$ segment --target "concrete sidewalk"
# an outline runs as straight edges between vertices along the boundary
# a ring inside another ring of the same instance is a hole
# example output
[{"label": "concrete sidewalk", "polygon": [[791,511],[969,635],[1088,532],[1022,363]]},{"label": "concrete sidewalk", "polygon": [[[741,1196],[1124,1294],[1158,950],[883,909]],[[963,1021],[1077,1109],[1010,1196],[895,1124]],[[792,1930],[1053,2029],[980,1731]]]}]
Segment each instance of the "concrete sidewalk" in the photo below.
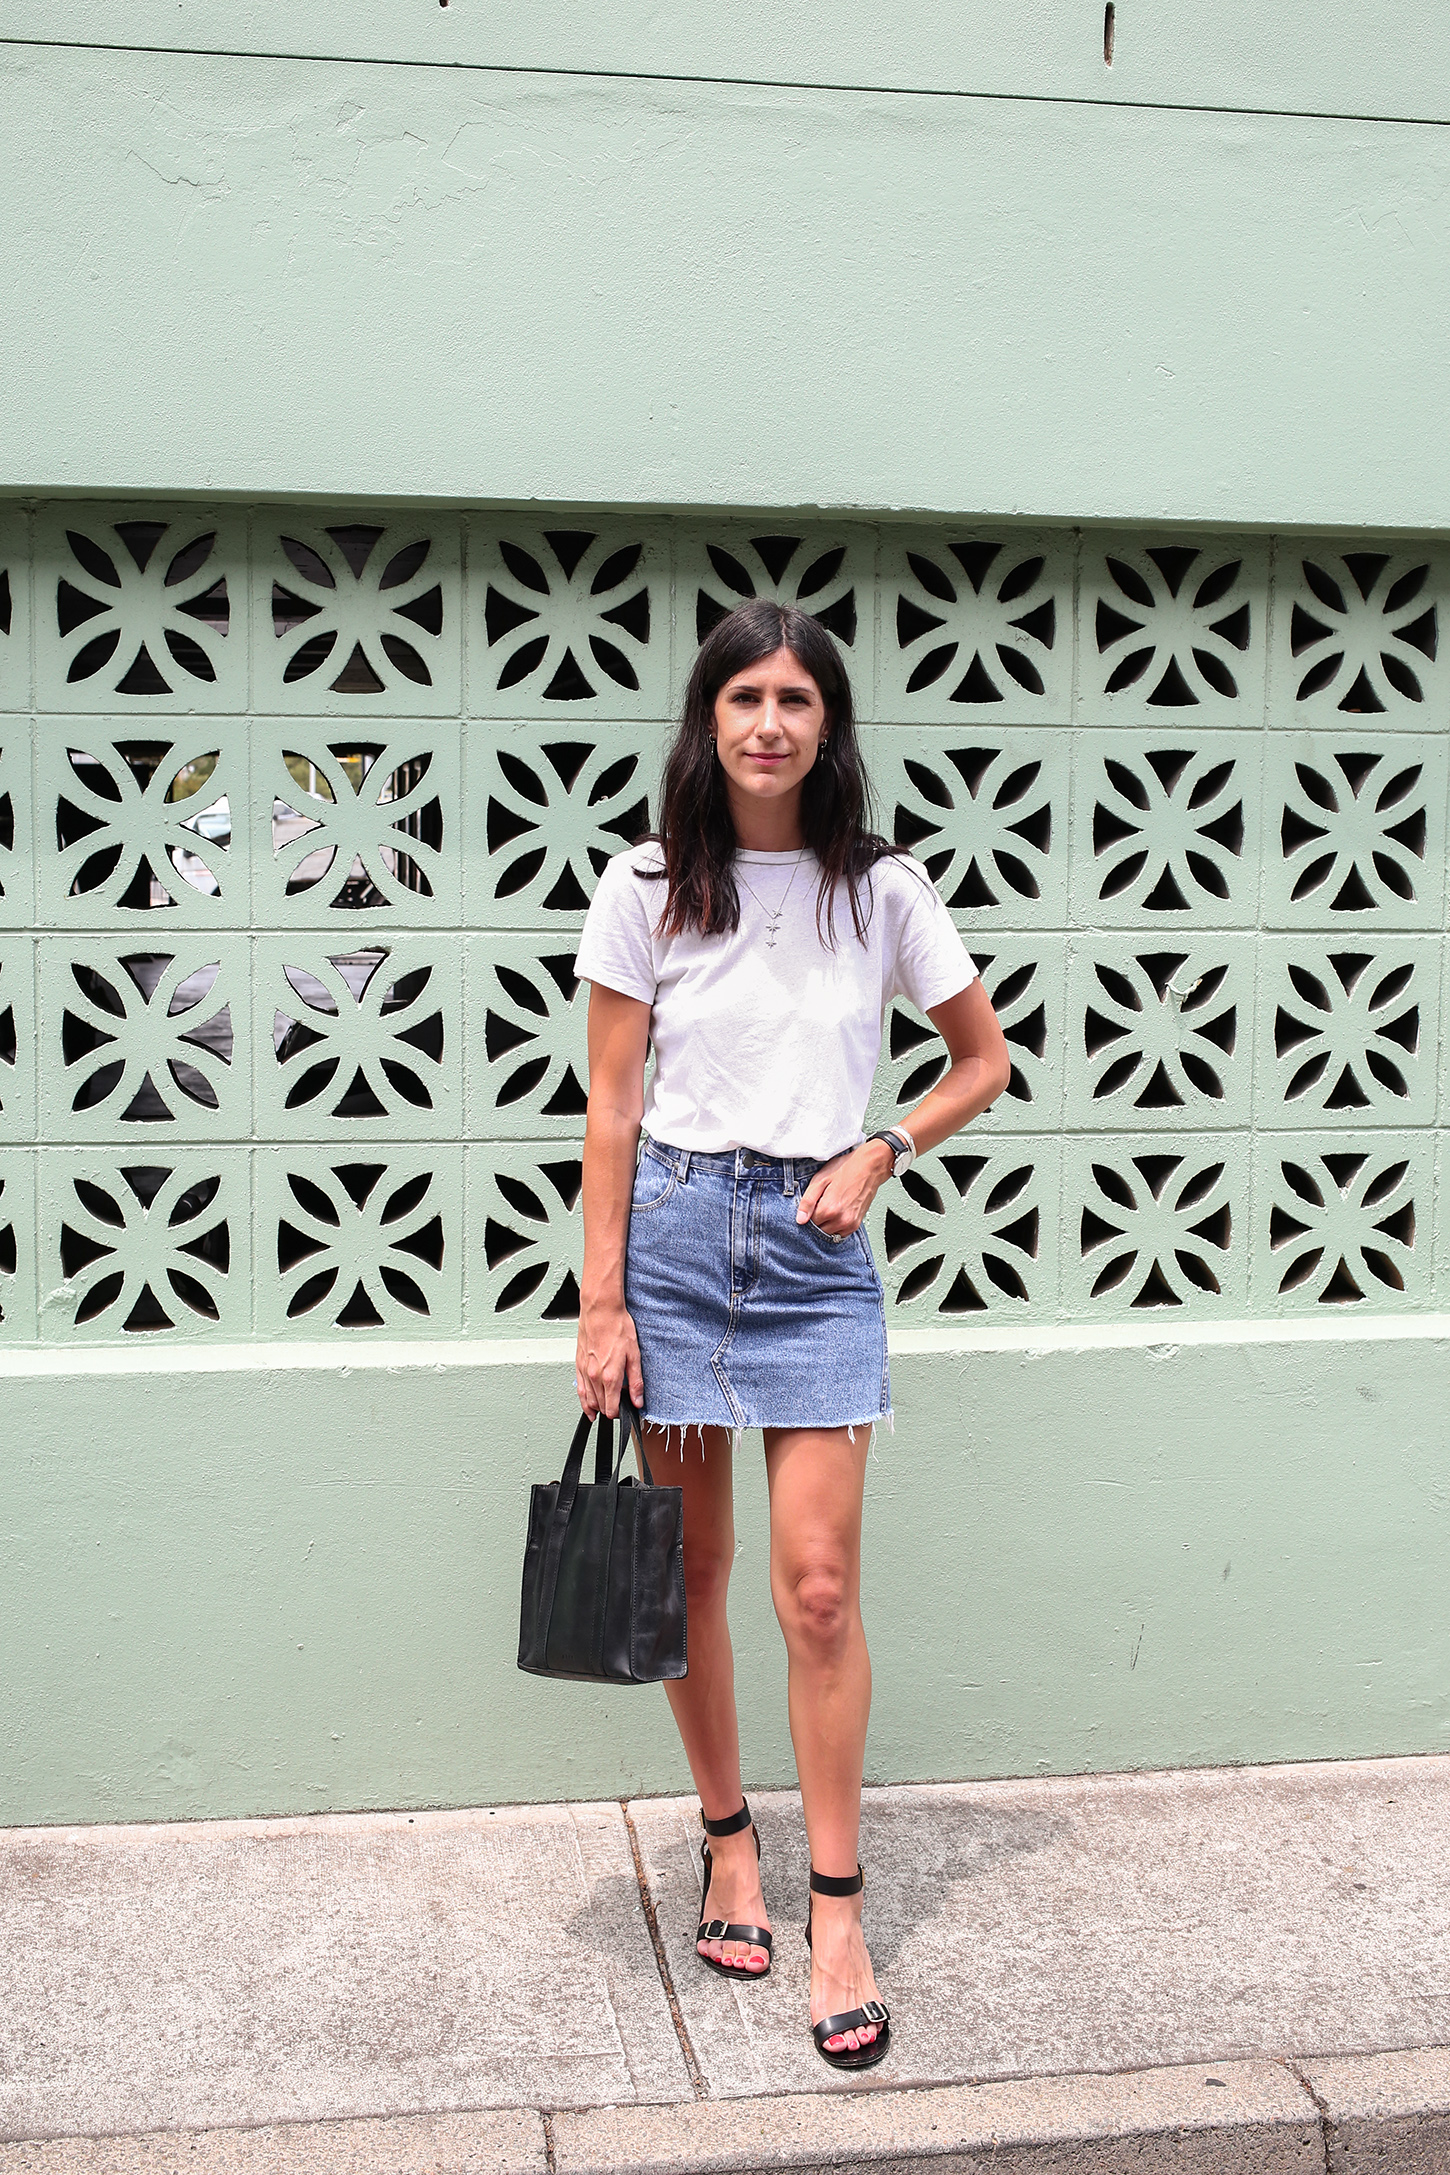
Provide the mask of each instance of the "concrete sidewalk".
[{"label": "concrete sidewalk", "polygon": [[806,1852],[797,1799],[781,1793],[754,1798],[778,1949],[768,1982],[738,1987],[702,1970],[693,1955],[699,1829],[693,1800],[123,1828],[0,1832],[0,2141],[0,2175],[169,2175],[170,2170],[360,2175],[617,2169],[905,2168],[1450,2170],[1450,1895],[1450,1757],[869,1791],[863,1831],[868,1930],[894,2033],[888,2061],[857,2080],[830,2073],[807,2037]]}]

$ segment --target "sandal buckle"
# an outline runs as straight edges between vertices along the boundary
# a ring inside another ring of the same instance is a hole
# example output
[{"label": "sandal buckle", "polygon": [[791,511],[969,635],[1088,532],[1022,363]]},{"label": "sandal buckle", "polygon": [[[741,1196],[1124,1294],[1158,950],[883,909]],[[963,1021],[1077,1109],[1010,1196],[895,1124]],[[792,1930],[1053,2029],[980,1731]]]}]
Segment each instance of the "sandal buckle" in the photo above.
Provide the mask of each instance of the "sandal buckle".
[{"label": "sandal buckle", "polygon": [[878,2024],[885,2022],[887,2017],[887,2012],[883,2004],[875,2000],[868,2000],[861,2005],[861,2013],[867,2022]]}]

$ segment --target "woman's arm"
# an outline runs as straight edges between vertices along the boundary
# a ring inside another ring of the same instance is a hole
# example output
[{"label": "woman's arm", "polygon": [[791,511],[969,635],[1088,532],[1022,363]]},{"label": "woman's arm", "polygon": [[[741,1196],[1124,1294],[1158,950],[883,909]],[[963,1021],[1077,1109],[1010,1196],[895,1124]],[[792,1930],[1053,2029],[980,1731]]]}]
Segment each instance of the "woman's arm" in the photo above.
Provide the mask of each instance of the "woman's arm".
[{"label": "woman's arm", "polygon": [[[1006,1087],[1011,1071],[1005,1038],[979,978],[927,1014],[947,1045],[951,1067],[903,1122],[922,1153],[949,1138],[994,1102]],[[893,1156],[884,1141],[868,1141],[822,1168],[802,1195],[797,1212],[798,1221],[814,1221],[820,1229],[839,1236],[856,1229],[863,1220],[878,1189],[892,1173]]]},{"label": "woman's arm", "polygon": [[582,1406],[591,1419],[602,1409],[610,1418],[617,1416],[620,1392],[627,1378],[630,1399],[638,1408],[643,1400],[642,1370],[634,1325],[624,1306],[625,1255],[643,1103],[643,1083],[650,1013],[650,1004],[592,983],[588,1011],[589,1089],[583,1159],[582,1196],[584,1255],[575,1382]]}]

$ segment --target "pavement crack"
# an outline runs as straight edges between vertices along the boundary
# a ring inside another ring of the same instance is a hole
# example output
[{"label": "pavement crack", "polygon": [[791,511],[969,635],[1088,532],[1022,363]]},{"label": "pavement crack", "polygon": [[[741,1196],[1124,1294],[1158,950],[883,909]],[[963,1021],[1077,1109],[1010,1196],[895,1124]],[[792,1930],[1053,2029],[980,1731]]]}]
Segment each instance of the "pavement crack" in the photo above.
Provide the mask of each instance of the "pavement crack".
[{"label": "pavement crack", "polygon": [[1334,2175],[1333,2154],[1336,2132],[1336,2127],[1327,2102],[1317,2090],[1298,2063],[1291,2057],[1278,2057],[1281,2064],[1300,2086],[1314,2105],[1319,2123],[1325,2175]]},{"label": "pavement crack", "polygon": [[556,2160],[552,2111],[541,2110],[541,2115],[545,2152],[547,2175],[556,2175]]},{"label": "pavement crack", "polygon": [[646,1876],[638,1834],[627,1799],[620,1799],[620,1805],[630,1844],[641,1904],[653,1946],[658,1972],[686,2069],[696,2100],[708,2098],[708,2089],[692,2045],[675,1989],[653,1899]]}]

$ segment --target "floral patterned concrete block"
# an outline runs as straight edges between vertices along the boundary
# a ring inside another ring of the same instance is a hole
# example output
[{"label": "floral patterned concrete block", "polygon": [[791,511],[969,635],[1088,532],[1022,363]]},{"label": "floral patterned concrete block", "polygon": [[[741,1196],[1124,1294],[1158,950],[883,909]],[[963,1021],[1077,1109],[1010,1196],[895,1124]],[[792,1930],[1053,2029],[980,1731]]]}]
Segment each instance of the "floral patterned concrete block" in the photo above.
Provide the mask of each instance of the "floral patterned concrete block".
[{"label": "floral patterned concrete block", "polygon": [[1093,727],[1159,727],[1171,730],[1262,726],[1264,701],[1268,550],[1262,542],[1238,538],[1151,538],[1096,535],[1084,538],[1080,577],[1078,722]]},{"label": "floral patterned concrete block", "polygon": [[869,1221],[869,1236],[887,1295],[888,1326],[915,1323],[949,1326],[987,1316],[1013,1321],[1051,1312],[1057,1272],[1059,1144],[1055,1137],[1016,1137],[988,1142],[965,1136],[930,1153],[877,1195]]},{"label": "floral patterned concrete block", "polygon": [[245,712],[248,699],[248,615],[246,522],[234,509],[76,506],[50,507],[35,519],[33,572],[36,628],[36,706],[43,711],[105,711],[134,720],[186,711]]},{"label": "floral patterned concrete block", "polygon": [[468,707],[471,716],[564,720],[661,717],[668,707],[670,654],[670,539],[631,520],[563,521],[538,528],[526,520],[475,519],[469,532],[470,601]]},{"label": "floral patterned concrete block", "polygon": [[1442,548],[1358,545],[1337,548],[1320,541],[1281,540],[1277,551],[1274,630],[1269,717],[1271,725],[1295,728],[1339,726],[1347,719],[1372,720],[1376,730],[1425,730],[1443,726],[1450,687],[1443,643],[1443,621],[1450,584],[1450,558]]},{"label": "floral patterned concrete block", "polygon": [[1290,1135],[1262,1138],[1256,1145],[1256,1198],[1252,1280],[1255,1303],[1262,1311],[1311,1314],[1319,1318],[1428,1306],[1432,1290],[1433,1136],[1421,1131],[1398,1134]]},{"label": "floral patterned concrete block", "polygon": [[[578,933],[604,866],[652,829],[679,690],[698,641],[739,600],[772,596],[814,615],[853,674],[877,830],[925,864],[999,1011],[1012,1069],[992,1110],[878,1194],[869,1229],[893,1325],[1371,1316],[1431,1305],[1450,1218],[1442,1211],[1450,670],[1442,648],[1450,552],[1414,541],[1057,528],[874,516],[194,504],[74,501],[0,507],[0,1338],[127,1345],[249,1337],[566,1337],[578,1311],[589,991],[573,975]],[[905,1119],[945,1078],[952,1059],[929,1021],[890,999],[868,1123]]]},{"label": "floral patterned concrete block", "polygon": [[458,519],[450,515],[347,517],[326,522],[259,511],[253,523],[254,589],[254,700],[258,709],[341,716],[358,721],[374,708],[388,714],[457,714],[461,684],[461,587]]},{"label": "floral patterned concrete block", "polygon": [[880,640],[876,716],[887,723],[1068,723],[1071,714],[1074,541],[1069,533],[965,529],[919,530],[882,530],[878,609]]}]

